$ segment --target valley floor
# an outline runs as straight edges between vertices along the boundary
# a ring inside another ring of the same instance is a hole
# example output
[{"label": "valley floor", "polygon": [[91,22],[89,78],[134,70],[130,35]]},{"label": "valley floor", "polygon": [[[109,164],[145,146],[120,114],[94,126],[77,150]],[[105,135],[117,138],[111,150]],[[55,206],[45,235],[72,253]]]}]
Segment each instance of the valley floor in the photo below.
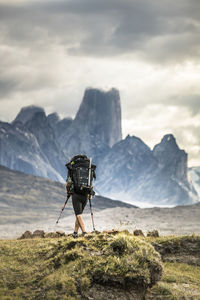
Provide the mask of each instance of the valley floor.
[{"label": "valley floor", "polygon": [[[100,231],[113,229],[122,230],[126,229],[132,232],[136,229],[141,229],[145,234],[149,231],[156,229],[159,231],[160,235],[175,235],[200,234],[200,205],[192,205],[190,206],[181,206],[173,208],[158,208],[160,207],[142,209],[118,207],[114,208],[98,210],[94,206],[93,211],[96,230]],[[33,231],[37,229],[42,229],[46,232],[61,230],[65,231],[67,233],[71,233],[74,228],[74,214],[71,208],[67,207],[62,216],[57,226],[56,221],[60,212],[55,210],[55,217],[52,219],[52,213],[50,218],[46,215],[41,215],[41,221],[32,222],[34,220],[23,222],[23,219],[17,223],[13,223],[8,219],[6,223],[0,225],[0,239],[14,238],[18,237],[26,230]],[[93,230],[89,209],[88,208],[83,216],[86,224],[87,231],[89,232]]]}]

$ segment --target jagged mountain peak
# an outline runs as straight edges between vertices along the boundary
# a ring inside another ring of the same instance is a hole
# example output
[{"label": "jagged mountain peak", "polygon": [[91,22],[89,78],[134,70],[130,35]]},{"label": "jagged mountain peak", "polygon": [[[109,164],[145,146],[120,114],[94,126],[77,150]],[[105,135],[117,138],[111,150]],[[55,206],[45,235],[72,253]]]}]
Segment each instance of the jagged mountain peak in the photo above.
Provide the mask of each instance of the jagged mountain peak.
[{"label": "jagged mountain peak", "polygon": [[[104,91],[100,89],[92,88],[87,88],[84,93],[83,99],[76,116],[75,118],[75,122],[78,121],[89,121],[91,117],[95,114],[95,117],[106,119],[107,123],[109,122],[109,119],[112,119],[111,113],[116,107],[118,111],[118,116],[121,121],[121,108],[119,91],[117,89],[113,88],[112,89],[108,91]],[[104,114],[103,116],[101,115]]]},{"label": "jagged mountain peak", "polygon": [[175,148],[179,150],[180,150],[178,146],[175,138],[173,134],[167,134],[162,138],[161,142],[154,147],[155,149],[158,146],[163,147],[167,147],[168,149],[173,147],[174,150]]},{"label": "jagged mountain peak", "polygon": [[158,160],[160,170],[162,168],[164,172],[173,178],[175,178],[180,181],[188,182],[187,175],[187,154],[184,150],[180,150],[179,146],[177,145],[176,140],[172,134],[167,134],[162,138],[161,142],[154,147],[153,152],[154,157]]},{"label": "jagged mountain peak", "polygon": [[21,122],[23,125],[30,120],[31,120],[36,113],[41,113],[45,114],[45,112],[43,108],[38,106],[32,105],[24,107],[20,110],[20,111],[17,116],[12,123]]},{"label": "jagged mountain peak", "polygon": [[85,92],[80,106],[76,116],[71,126],[70,127],[69,132],[61,136],[60,138],[63,149],[67,149],[66,155],[72,156],[80,152],[86,153],[87,155],[96,156],[101,152],[108,148],[112,147],[116,143],[121,140],[122,136],[121,125],[121,106],[119,92],[114,88],[106,92],[102,90],[88,88]]},{"label": "jagged mountain peak", "polygon": [[151,152],[150,148],[139,138],[135,136],[131,136],[128,134],[125,139],[122,140],[115,144],[113,147],[116,151],[119,151],[121,148],[124,153],[126,152],[134,154],[138,153],[142,154],[144,152]]},{"label": "jagged mountain peak", "polygon": [[[85,89],[84,98],[88,100],[92,98],[88,98],[91,96],[92,96],[94,100],[94,97],[97,97],[103,95],[108,95],[120,98],[119,94],[119,90],[115,88],[114,87],[109,90],[105,90],[97,88],[96,88],[89,87]],[[98,99],[96,100],[102,100],[100,99],[96,98]]]},{"label": "jagged mountain peak", "polygon": [[58,114],[54,112],[54,113],[49,114],[47,117],[47,120],[51,123],[49,124],[55,125],[60,119]]},{"label": "jagged mountain peak", "polygon": [[177,155],[180,151],[185,153],[185,151],[180,149],[173,134],[165,134],[160,143],[156,144],[153,149],[153,152],[155,156],[159,155],[161,153],[169,153],[173,155]]},{"label": "jagged mountain peak", "polygon": [[170,133],[170,134],[163,135],[165,136],[162,138],[162,142],[175,142],[176,140],[173,134]]}]

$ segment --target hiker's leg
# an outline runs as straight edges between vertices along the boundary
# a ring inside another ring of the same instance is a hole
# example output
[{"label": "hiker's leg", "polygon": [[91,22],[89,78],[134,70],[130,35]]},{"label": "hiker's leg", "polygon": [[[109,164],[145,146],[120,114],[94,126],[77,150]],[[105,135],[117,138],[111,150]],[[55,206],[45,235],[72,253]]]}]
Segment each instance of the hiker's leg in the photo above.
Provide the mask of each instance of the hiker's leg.
[{"label": "hiker's leg", "polygon": [[75,227],[74,232],[77,232],[78,234],[79,226],[80,228],[79,223],[76,216]]},{"label": "hiker's leg", "polygon": [[83,221],[81,213],[80,215],[77,215],[76,217],[80,227],[82,231],[82,232],[86,232],[85,227],[84,221]]}]

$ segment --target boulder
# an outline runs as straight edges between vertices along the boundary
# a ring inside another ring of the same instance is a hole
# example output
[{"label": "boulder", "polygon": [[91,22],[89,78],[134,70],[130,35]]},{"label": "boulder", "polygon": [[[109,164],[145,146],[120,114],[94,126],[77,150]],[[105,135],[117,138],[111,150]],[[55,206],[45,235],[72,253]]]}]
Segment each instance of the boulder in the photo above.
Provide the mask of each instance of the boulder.
[{"label": "boulder", "polygon": [[56,234],[60,237],[65,236],[65,232],[60,230],[61,231],[56,231]]},{"label": "boulder", "polygon": [[147,236],[148,237],[159,237],[159,233],[158,230],[154,230],[152,231],[148,231]]},{"label": "boulder", "polygon": [[35,230],[33,233],[32,237],[35,238],[44,238],[45,232],[42,230]]},{"label": "boulder", "polygon": [[33,237],[32,233],[30,231],[26,231],[21,235],[22,236],[17,239],[29,239]]},{"label": "boulder", "polygon": [[143,230],[137,229],[136,230],[135,229],[133,233],[134,235],[135,236],[144,236],[144,233],[141,231]]}]

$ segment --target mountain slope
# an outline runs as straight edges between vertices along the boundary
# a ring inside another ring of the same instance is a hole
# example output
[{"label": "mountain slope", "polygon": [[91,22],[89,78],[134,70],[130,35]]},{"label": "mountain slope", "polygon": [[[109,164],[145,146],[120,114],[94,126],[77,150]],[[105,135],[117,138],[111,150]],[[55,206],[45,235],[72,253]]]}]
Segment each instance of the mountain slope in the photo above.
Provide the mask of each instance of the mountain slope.
[{"label": "mountain slope", "polygon": [[0,164],[4,165],[12,169],[22,171],[28,173],[45,177],[49,177],[55,180],[59,181],[63,181],[62,177],[50,164],[48,159],[42,150],[35,135],[28,130],[21,122],[16,122],[13,124],[6,123],[4,122],[0,122]]},{"label": "mountain slope", "polygon": [[200,167],[191,167],[193,168],[189,168],[189,175],[194,187],[195,187],[195,189],[197,192],[200,198]]},{"label": "mountain slope", "polygon": [[[1,219],[0,224],[8,224],[31,223],[54,218],[56,220],[63,205],[66,199],[65,185],[61,183],[52,181],[44,178],[29,175],[0,166],[0,197]],[[95,211],[117,207],[125,207],[130,208],[135,206],[119,201],[112,200],[104,197],[96,196],[92,201]],[[64,214],[64,216],[74,215],[70,199]],[[89,213],[89,209],[88,206],[84,212]]]},{"label": "mountain slope", "polygon": [[166,135],[158,146],[152,151],[140,138],[127,136],[125,140],[116,143],[104,158],[98,169],[97,174],[100,178],[97,182],[97,189],[103,194],[109,197],[118,197],[140,206],[154,205],[159,204],[159,206],[188,204],[197,202],[198,198],[197,194],[193,187],[187,178],[187,156],[184,151],[180,150],[176,144],[174,137],[171,135]]}]

